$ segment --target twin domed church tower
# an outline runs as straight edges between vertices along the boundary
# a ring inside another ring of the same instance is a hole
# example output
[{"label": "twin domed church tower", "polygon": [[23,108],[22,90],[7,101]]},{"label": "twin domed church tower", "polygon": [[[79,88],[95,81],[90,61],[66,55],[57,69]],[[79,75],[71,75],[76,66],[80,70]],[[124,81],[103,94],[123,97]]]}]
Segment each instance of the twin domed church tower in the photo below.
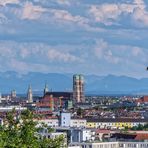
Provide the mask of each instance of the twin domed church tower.
[{"label": "twin domed church tower", "polygon": [[85,102],[84,87],[84,76],[80,74],[80,75],[77,74],[73,76],[73,99],[75,103],[84,103]]}]

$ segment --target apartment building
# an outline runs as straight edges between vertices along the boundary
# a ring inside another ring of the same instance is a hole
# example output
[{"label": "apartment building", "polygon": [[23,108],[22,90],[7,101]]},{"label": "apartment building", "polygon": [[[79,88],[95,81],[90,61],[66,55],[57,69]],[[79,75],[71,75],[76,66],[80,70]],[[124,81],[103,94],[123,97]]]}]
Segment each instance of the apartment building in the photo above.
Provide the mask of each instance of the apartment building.
[{"label": "apartment building", "polygon": [[126,127],[131,128],[135,126],[138,126],[139,124],[144,125],[148,123],[148,120],[146,119],[140,119],[136,118],[138,119],[130,118],[87,118],[86,121],[87,119],[87,123],[86,127],[89,128],[103,128],[118,129],[124,129]]},{"label": "apartment building", "polygon": [[70,124],[71,127],[83,127],[81,128],[86,127],[87,123],[86,119],[71,119]]},{"label": "apartment building", "polygon": [[80,148],[148,148],[148,142],[103,142],[101,143],[84,143],[78,144],[78,143],[74,146],[80,146]]}]

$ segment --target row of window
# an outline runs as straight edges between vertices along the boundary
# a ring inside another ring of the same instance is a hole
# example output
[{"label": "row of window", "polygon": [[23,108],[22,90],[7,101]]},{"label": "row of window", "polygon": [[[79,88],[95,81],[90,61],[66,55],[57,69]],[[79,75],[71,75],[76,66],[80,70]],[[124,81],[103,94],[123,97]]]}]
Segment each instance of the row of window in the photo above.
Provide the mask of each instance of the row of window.
[{"label": "row of window", "polygon": [[[113,148],[118,148],[116,147],[125,148],[123,147],[130,148],[138,148],[136,147],[141,148],[148,148],[148,144],[141,144],[131,143],[127,144],[126,145],[124,144],[119,144],[119,147],[118,144],[101,144],[94,146],[93,144],[93,148],[110,148],[108,147]],[[92,145],[82,145],[82,148],[92,148]]]},{"label": "row of window", "polygon": [[[124,125],[135,126],[140,124],[142,123],[134,123],[130,122],[132,123],[128,122],[130,123],[98,123],[98,125],[99,126],[103,125],[104,126],[117,125]],[[87,123],[88,126],[96,126],[97,124],[95,123]]]},{"label": "row of window", "polygon": [[[101,144],[99,145],[93,146],[93,148],[110,148],[108,147],[113,148],[117,148],[119,146],[116,144]],[[83,145],[82,148],[92,148],[92,145]]]}]

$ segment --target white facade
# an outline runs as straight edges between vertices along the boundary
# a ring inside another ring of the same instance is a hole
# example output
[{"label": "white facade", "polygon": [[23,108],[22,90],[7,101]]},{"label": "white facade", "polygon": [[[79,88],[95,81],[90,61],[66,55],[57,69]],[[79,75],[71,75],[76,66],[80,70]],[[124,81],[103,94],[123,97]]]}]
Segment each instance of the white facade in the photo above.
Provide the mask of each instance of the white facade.
[{"label": "white facade", "polygon": [[56,132],[50,133],[49,134],[48,129],[44,128],[45,129],[41,129],[43,130],[38,133],[43,137],[54,139],[59,137],[62,136],[63,136],[64,140],[64,142],[62,144],[61,148],[66,148],[67,146],[67,134],[64,132]]},{"label": "white facade", "polygon": [[91,131],[92,130],[83,129],[82,132],[82,141],[86,142],[87,141],[94,141],[95,139],[95,132]]},{"label": "white facade", "polygon": [[86,127],[86,123],[87,123],[86,119],[71,119],[70,124],[71,127]]},{"label": "white facade", "polygon": [[89,141],[90,142],[95,140],[95,131],[94,133],[91,129],[79,128],[73,128],[73,130],[71,130],[71,136],[70,143],[77,143],[88,142]]},{"label": "white facade", "polygon": [[27,107],[22,107],[18,105],[13,105],[15,106],[10,106],[0,107],[0,112],[9,111],[11,111],[15,108],[16,111],[20,111],[27,110]]},{"label": "white facade", "polygon": [[59,120],[57,119],[44,119],[40,120],[37,120],[39,126],[40,125],[43,123],[50,127],[58,127],[59,125]]},{"label": "white facade", "polygon": [[101,143],[86,143],[78,144],[77,142],[76,146],[81,146],[81,148],[148,148],[148,142],[103,142]]},{"label": "white facade", "polygon": [[68,146],[68,148],[81,148],[81,146]]},{"label": "white facade", "polygon": [[60,124],[60,126],[65,127],[70,127],[71,119],[71,113],[61,113]]}]

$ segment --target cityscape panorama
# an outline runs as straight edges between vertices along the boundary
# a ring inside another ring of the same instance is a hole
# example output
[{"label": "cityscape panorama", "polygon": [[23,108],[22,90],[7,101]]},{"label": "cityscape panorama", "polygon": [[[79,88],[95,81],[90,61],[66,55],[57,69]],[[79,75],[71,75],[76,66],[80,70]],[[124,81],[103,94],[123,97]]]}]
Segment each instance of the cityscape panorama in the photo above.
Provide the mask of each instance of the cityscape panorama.
[{"label": "cityscape panorama", "polygon": [[0,0],[0,102],[0,148],[148,148],[148,41],[148,0]]}]

